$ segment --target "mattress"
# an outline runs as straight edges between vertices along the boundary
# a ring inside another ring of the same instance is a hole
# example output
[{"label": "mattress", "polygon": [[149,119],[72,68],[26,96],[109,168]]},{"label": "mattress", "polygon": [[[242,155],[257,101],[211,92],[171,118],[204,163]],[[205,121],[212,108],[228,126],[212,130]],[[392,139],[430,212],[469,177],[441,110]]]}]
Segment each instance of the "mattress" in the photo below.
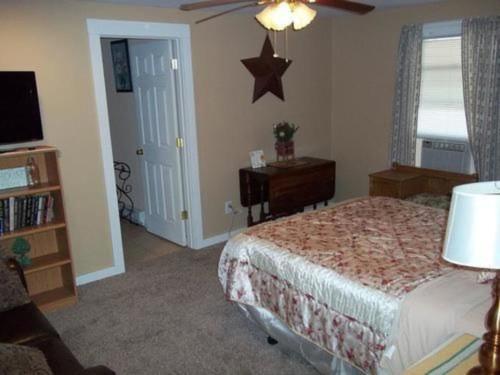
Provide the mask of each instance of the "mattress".
[{"label": "mattress", "polygon": [[293,332],[366,373],[376,373],[386,369],[391,373],[407,365],[409,348],[398,349],[401,330],[401,314],[409,295],[424,285],[458,272],[441,260],[440,253],[447,215],[445,211],[389,198],[377,197],[359,199],[318,211],[302,214],[253,227],[230,240],[223,251],[219,265],[219,277],[228,300],[268,310],[283,322]]}]

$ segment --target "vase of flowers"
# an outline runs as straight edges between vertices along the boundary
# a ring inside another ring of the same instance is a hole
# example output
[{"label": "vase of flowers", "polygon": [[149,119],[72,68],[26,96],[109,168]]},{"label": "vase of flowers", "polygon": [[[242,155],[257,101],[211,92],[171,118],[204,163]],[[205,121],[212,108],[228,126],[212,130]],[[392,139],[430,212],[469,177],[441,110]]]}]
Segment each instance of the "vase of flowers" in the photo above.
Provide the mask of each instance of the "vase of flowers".
[{"label": "vase of flowers", "polygon": [[299,128],[299,127],[285,121],[278,123],[273,125],[273,133],[275,137],[275,148],[277,155],[277,161],[284,160],[292,160],[295,158],[293,137]]}]

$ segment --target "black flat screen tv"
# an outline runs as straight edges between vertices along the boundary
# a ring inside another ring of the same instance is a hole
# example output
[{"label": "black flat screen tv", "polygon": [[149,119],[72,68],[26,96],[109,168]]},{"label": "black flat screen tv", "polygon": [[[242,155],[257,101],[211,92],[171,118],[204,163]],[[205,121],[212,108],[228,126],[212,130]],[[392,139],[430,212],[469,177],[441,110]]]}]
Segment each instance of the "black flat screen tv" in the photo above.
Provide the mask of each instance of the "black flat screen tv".
[{"label": "black flat screen tv", "polygon": [[39,104],[36,83],[35,72],[0,72],[0,144],[24,143],[43,139],[43,135]]}]

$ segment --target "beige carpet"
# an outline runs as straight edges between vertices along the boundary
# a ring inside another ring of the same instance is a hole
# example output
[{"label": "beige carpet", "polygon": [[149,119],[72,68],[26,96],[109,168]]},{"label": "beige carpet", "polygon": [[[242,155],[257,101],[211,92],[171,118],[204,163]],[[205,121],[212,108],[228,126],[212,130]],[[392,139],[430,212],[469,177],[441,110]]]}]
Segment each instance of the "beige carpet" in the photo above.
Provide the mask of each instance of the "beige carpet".
[{"label": "beige carpet", "polygon": [[63,339],[85,366],[104,364],[115,370],[119,374],[232,374],[316,374],[314,369],[297,356],[283,352],[279,345],[269,346],[266,341],[266,335],[240,314],[234,306],[225,301],[217,277],[217,263],[221,247],[201,251],[173,248],[159,255],[129,264],[126,274],[96,282],[79,288],[80,302],[73,307],[50,314],[49,318],[59,331]]}]

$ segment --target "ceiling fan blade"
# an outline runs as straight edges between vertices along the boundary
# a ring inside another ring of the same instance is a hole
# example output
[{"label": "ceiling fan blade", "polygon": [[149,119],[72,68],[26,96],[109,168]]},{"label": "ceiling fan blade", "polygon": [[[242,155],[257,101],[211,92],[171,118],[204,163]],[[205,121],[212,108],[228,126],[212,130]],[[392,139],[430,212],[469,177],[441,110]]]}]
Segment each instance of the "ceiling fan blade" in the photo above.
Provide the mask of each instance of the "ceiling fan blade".
[{"label": "ceiling fan blade", "polygon": [[229,13],[240,10],[246,8],[255,6],[262,5],[262,3],[253,3],[251,4],[247,4],[240,6],[221,12],[204,18],[196,21],[195,23],[198,24],[212,19]]},{"label": "ceiling fan blade", "polygon": [[323,6],[333,7],[335,8],[344,10],[360,14],[365,14],[371,11],[376,8],[374,6],[355,2],[344,0],[312,0],[311,3],[316,4]]},{"label": "ceiling fan blade", "polygon": [[187,11],[200,9],[217,6],[233,4],[253,1],[255,0],[207,0],[205,1],[190,3],[182,4],[179,8],[179,9]]}]

